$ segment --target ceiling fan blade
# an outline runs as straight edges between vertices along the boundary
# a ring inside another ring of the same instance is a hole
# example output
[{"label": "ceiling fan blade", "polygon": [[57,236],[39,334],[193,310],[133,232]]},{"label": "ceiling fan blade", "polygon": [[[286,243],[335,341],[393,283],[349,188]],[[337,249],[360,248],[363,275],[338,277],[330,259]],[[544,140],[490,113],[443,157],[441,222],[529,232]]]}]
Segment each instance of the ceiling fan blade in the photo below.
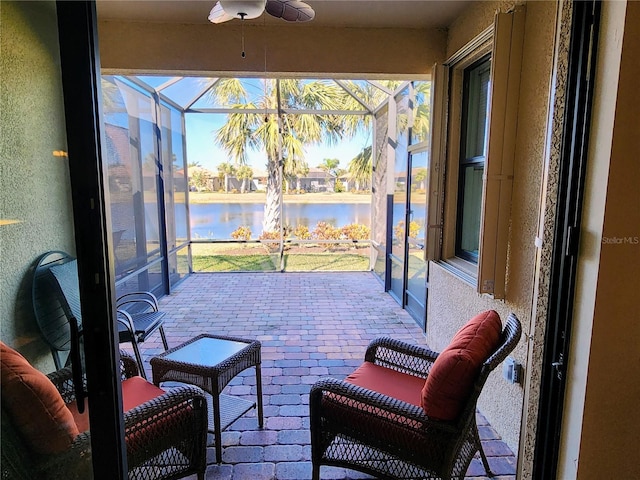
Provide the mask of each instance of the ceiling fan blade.
[{"label": "ceiling fan blade", "polygon": [[304,22],[312,20],[315,16],[315,13],[311,6],[299,0],[267,0],[267,2],[265,10],[272,16],[292,22]]},{"label": "ceiling fan blade", "polygon": [[209,21],[215,24],[223,23],[224,22],[229,21],[235,18],[235,17],[226,13],[218,0],[210,12],[208,18]]}]

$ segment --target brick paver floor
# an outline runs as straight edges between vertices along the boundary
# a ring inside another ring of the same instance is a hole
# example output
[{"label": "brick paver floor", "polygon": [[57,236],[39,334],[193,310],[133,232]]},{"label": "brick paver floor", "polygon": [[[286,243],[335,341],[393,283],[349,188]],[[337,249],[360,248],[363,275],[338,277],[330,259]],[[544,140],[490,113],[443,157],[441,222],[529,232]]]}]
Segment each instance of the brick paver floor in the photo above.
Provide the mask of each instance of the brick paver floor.
[{"label": "brick paver floor", "polygon": [[[171,347],[202,333],[209,333],[259,339],[262,343],[262,365],[265,426],[259,430],[253,409],[223,432],[223,456],[221,464],[215,464],[214,448],[209,448],[206,480],[305,480],[311,477],[308,395],[311,385],[322,376],[343,378],[362,362],[366,347],[373,338],[384,335],[419,344],[425,344],[424,336],[415,322],[384,290],[374,275],[367,272],[341,273],[201,273],[192,275],[180,284],[172,294],[160,300],[161,309],[167,312],[165,330]],[[478,419],[480,434],[491,465],[498,479],[515,479],[516,460],[514,454],[479,413]],[[254,369],[250,369],[232,380],[225,393],[253,399],[255,394]],[[344,468],[321,467],[322,478],[335,480],[373,478]],[[146,361],[162,350],[159,335],[155,335],[140,346]],[[474,459],[467,473],[469,479],[482,480],[485,473],[479,459]]]}]

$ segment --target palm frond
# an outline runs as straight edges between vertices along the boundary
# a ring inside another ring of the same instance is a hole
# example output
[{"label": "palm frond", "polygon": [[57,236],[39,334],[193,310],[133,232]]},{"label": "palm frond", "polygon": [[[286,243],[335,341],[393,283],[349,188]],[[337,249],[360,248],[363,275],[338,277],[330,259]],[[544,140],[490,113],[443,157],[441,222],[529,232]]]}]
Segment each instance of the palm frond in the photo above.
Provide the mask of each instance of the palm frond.
[{"label": "palm frond", "polygon": [[367,181],[371,178],[372,166],[372,146],[367,146],[355,157],[349,162],[348,170],[351,178],[357,181]]},{"label": "palm frond", "polygon": [[[262,116],[254,113],[239,113],[228,114],[227,118],[227,122],[216,132],[215,141],[222,149],[226,151],[236,164],[243,165],[247,163],[249,150],[257,150],[260,146],[259,138],[255,135],[258,127],[262,121]],[[240,110],[244,108],[256,108],[251,104],[245,105],[235,105],[234,107]]]},{"label": "palm frond", "polygon": [[207,94],[215,103],[226,106],[226,105],[245,104],[248,96],[241,79],[235,78],[222,78],[211,88]]}]

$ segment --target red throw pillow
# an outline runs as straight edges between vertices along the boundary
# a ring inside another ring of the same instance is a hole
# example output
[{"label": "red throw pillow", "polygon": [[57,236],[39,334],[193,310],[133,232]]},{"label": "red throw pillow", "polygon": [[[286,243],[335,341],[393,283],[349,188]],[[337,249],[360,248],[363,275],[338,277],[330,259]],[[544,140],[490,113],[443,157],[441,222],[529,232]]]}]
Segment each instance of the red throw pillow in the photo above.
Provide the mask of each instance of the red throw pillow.
[{"label": "red throw pillow", "polygon": [[497,347],[500,339],[502,324],[497,312],[490,310],[477,315],[458,331],[447,348],[441,352],[432,367],[423,387],[421,405],[427,415],[436,419],[448,421],[455,420],[460,413],[477,377],[482,364]]},{"label": "red throw pillow", "polygon": [[59,453],[67,449],[79,432],[71,413],[67,408],[60,394],[52,382],[41,372],[32,367],[22,355],[0,341],[1,385],[1,395],[3,407],[9,414],[15,427],[34,451],[45,454]]}]

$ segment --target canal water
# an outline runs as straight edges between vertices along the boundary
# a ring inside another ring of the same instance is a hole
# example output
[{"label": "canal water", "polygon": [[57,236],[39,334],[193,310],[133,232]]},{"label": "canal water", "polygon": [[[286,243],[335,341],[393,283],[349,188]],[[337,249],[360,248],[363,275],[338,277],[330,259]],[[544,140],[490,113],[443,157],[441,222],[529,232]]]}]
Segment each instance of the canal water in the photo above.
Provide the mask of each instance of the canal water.
[{"label": "canal water", "polygon": [[[257,239],[262,231],[262,223],[264,215],[264,203],[239,203],[233,204],[212,203],[208,204],[190,204],[190,213],[191,235],[192,239],[214,239],[219,240],[231,238],[231,233],[242,226],[250,227],[252,234],[252,239]],[[285,203],[283,207],[283,225],[295,228],[302,225],[307,226],[311,232],[319,222],[325,222],[338,228],[354,223],[363,224],[370,227],[371,204],[353,203],[325,204],[306,204]]]}]

